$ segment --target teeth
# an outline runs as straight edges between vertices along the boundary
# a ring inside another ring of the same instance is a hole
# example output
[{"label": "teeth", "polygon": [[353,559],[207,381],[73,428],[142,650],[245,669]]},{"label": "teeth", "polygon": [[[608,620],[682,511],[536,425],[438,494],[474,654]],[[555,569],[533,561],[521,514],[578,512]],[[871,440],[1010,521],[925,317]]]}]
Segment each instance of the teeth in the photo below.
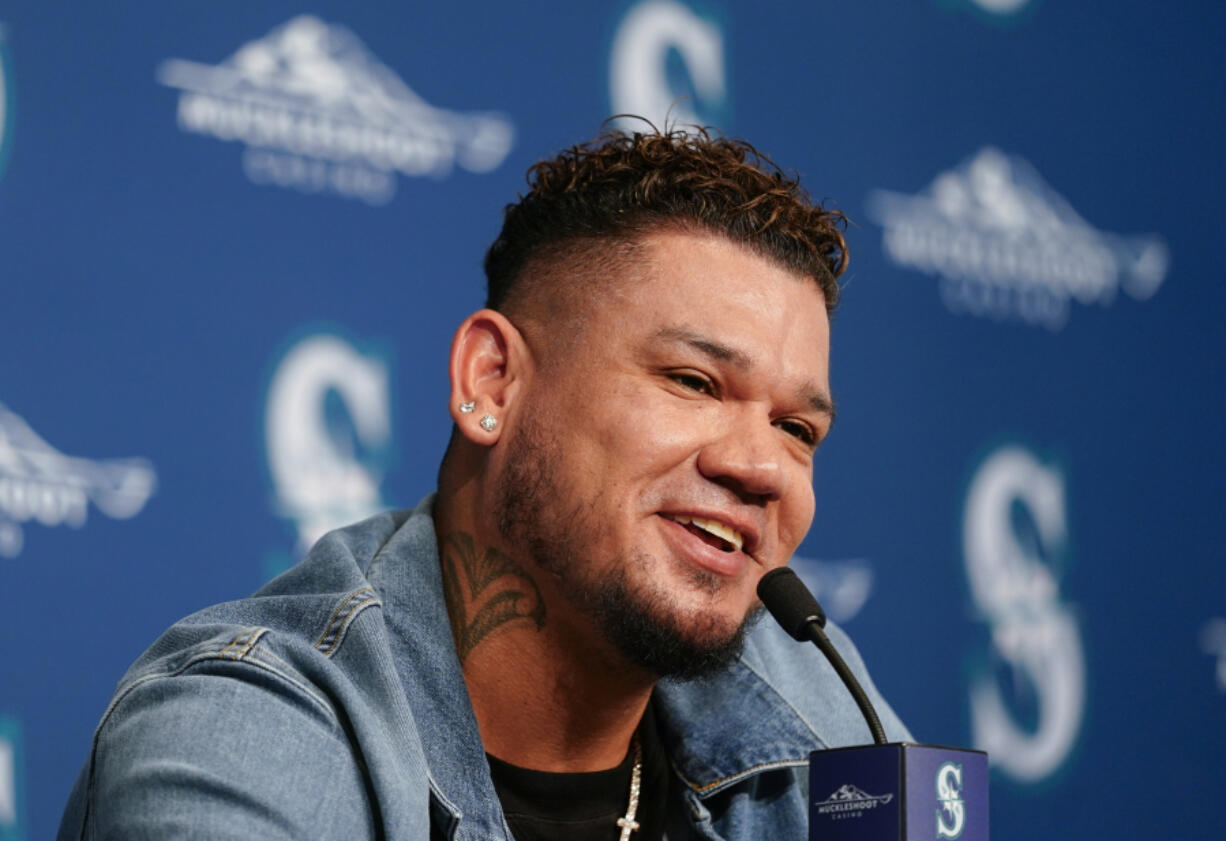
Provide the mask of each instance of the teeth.
[{"label": "teeth", "polygon": [[738,552],[742,549],[744,541],[743,537],[739,532],[724,524],[717,521],[677,515],[670,518],[681,524],[692,524],[732,544]]}]

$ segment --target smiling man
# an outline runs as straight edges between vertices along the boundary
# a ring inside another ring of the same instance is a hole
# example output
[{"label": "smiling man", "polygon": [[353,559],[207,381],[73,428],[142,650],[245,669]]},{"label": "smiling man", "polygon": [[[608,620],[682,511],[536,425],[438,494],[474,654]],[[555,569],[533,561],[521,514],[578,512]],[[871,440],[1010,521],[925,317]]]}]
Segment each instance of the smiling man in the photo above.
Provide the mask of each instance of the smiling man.
[{"label": "smiling man", "polygon": [[[528,194],[508,208],[502,232],[486,256],[489,298],[455,333],[450,359],[452,439],[440,469],[438,491],[413,511],[388,514],[326,536],[301,564],[247,600],[208,609],[176,625],[128,672],[103,720],[60,831],[67,838],[623,839],[781,839],[806,837],[808,751],[871,741],[856,706],[819,656],[758,617],[757,583],[765,572],[786,564],[813,520],[813,459],[835,416],[828,383],[829,321],[845,259],[840,215],[812,204],[797,183],[741,142],[676,132],[606,136],[533,167]],[[893,740],[907,731],[875,692],[846,636],[830,633],[871,695]]]}]

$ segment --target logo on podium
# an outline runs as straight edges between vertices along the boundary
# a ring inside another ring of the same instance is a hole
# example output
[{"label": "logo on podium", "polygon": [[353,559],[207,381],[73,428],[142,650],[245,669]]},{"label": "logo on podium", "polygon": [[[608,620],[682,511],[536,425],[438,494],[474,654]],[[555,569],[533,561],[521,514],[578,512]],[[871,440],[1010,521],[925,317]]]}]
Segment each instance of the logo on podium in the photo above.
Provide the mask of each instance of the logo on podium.
[{"label": "logo on podium", "polygon": [[830,815],[835,819],[859,817],[864,812],[890,803],[894,795],[890,793],[878,796],[870,795],[852,784],[845,784],[835,791],[825,800],[814,804],[816,812],[821,815]]},{"label": "logo on podium", "polygon": [[965,805],[961,795],[963,786],[961,764],[946,762],[939,767],[936,777],[936,788],[939,807],[936,812],[936,823],[937,837],[944,839],[956,839],[961,836],[965,823]]}]

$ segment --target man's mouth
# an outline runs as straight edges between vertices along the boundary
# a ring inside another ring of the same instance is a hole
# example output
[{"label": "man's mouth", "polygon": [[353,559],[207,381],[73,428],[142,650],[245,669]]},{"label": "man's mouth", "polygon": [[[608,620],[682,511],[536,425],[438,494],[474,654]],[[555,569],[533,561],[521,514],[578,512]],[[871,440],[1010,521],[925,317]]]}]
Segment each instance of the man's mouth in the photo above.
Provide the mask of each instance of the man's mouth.
[{"label": "man's mouth", "polygon": [[741,551],[744,541],[742,534],[729,526],[717,521],[681,515],[665,514],[666,518],[678,523],[707,543],[725,552]]}]

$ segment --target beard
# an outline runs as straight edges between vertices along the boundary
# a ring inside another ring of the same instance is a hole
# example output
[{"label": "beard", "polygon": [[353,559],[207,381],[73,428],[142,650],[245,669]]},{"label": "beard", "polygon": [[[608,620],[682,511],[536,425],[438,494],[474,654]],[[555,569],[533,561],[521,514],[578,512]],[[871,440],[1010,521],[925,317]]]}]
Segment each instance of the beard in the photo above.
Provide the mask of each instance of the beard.
[{"label": "beard", "polygon": [[[494,516],[499,532],[514,554],[528,553],[538,567],[553,577],[558,589],[577,611],[592,618],[599,631],[629,664],[657,677],[689,680],[708,677],[739,659],[747,630],[762,614],[760,606],[734,626],[711,613],[687,616],[664,586],[653,586],[652,571],[667,567],[668,561],[644,553],[612,558],[610,563],[600,563],[597,546],[602,542],[598,497],[585,501],[570,493],[558,446],[553,446],[533,418],[525,418],[518,434],[509,442],[506,467],[495,491]],[[691,586],[714,597],[723,585],[717,575],[688,567],[684,573]]]}]

